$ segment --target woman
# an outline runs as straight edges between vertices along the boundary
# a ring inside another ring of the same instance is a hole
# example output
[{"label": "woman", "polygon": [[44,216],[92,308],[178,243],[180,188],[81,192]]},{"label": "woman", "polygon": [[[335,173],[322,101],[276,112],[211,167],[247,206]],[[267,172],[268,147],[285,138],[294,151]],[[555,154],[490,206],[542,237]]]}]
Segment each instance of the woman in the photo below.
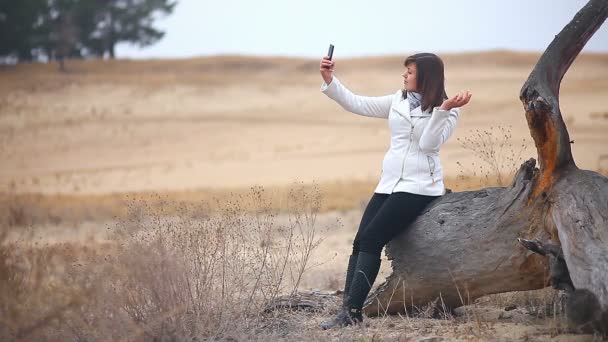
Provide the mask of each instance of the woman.
[{"label": "woman", "polygon": [[353,94],[332,75],[335,64],[326,57],[321,60],[320,72],[324,82],[320,90],[348,111],[361,115],[388,119],[391,137],[390,147],[383,160],[381,179],[363,214],[353,245],[353,250],[348,263],[344,292],[343,308],[336,317],[321,324],[322,329],[359,323],[362,319],[362,307],[379,271],[381,250],[388,242],[410,225],[428,204],[445,193],[442,169],[438,153],[441,145],[452,135],[459,117],[458,107],[466,105],[472,96],[470,92],[460,92],[451,98],[447,98],[444,85],[444,66],[440,57],[430,53],[421,53],[406,57],[403,88],[391,95],[376,97],[366,97]]}]

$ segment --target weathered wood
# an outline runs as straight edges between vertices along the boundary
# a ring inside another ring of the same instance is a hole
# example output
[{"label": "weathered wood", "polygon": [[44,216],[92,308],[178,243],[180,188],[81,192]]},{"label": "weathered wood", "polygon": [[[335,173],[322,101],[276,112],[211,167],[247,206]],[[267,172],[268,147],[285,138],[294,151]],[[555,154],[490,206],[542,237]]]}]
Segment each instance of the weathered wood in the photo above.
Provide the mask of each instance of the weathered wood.
[{"label": "weathered wood", "polygon": [[549,189],[560,174],[576,168],[572,155],[570,145],[570,138],[559,108],[559,93],[561,81],[576,57],[590,38],[608,17],[608,1],[602,0],[591,0],[584,6],[554,39],[540,58],[520,92],[520,98],[523,104],[529,129],[537,149],[541,175],[535,187],[534,197]]},{"label": "weathered wood", "polygon": [[586,288],[596,295],[604,310],[608,310],[608,178],[592,171],[579,170],[565,174],[555,185],[552,198],[552,219],[555,223],[566,263],[574,286],[578,289]]},{"label": "weathered wood", "polygon": [[534,169],[535,163],[532,159],[523,164],[510,187],[447,194],[435,202],[400,236],[387,245],[386,252],[392,262],[393,272],[370,298],[365,310],[368,315],[402,312],[412,306],[419,307],[439,297],[446,306],[453,307],[466,304],[483,295],[509,291],[538,289],[547,285],[548,272],[546,259],[529,251],[517,242],[518,237],[548,241],[561,246],[574,286],[578,289],[586,289],[595,295],[604,311],[608,308],[608,178],[591,171],[579,170],[574,163],[570,146],[570,139],[559,108],[559,87],[565,73],[585,44],[608,17],[608,0],[591,0],[554,39],[542,56],[522,88],[520,95],[526,114],[526,119],[538,153],[539,169]]},{"label": "weathered wood", "polygon": [[518,241],[526,248],[531,251],[548,258],[549,266],[549,282],[552,287],[556,289],[563,290],[567,292],[573,292],[575,289],[571,279],[569,273],[562,251],[561,246],[549,243],[544,243],[538,240],[530,240],[518,238]]},{"label": "weathered wood", "polygon": [[267,304],[263,312],[267,313],[278,310],[291,310],[296,311],[300,310],[307,311],[321,311],[331,306],[336,306],[341,299],[337,297],[337,293],[331,293],[316,291],[312,291],[310,292],[298,292],[290,295],[280,296],[274,299]]},{"label": "weathered wood", "polygon": [[579,170],[574,163],[571,151],[569,134],[562,118],[559,106],[559,91],[561,80],[576,57],[590,38],[605,21],[608,16],[608,0],[590,0],[574,17],[555,38],[543,54],[521,90],[520,97],[525,109],[529,128],[536,145],[540,162],[540,176],[536,181],[531,200],[535,200],[539,195],[546,196],[552,223],[544,227],[551,236],[559,235],[552,240],[562,245],[564,256],[575,288],[579,289],[586,288],[596,295],[603,309],[608,310],[608,178],[591,171]]}]

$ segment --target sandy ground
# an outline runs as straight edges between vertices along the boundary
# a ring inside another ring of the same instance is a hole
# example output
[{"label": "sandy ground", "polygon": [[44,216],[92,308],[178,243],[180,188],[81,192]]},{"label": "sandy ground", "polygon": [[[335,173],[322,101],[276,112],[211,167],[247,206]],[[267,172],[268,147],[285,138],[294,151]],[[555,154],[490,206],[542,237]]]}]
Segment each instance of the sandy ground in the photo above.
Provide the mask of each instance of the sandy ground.
[{"label": "sandy ground", "polygon": [[[297,181],[326,183],[358,181],[376,182],[389,138],[386,120],[358,116],[347,112],[319,92],[320,80],[317,61],[309,60],[232,57],[217,57],[191,60],[161,61],[72,62],[68,64],[69,74],[59,74],[54,65],[27,65],[0,69],[0,192],[27,193],[102,194],[130,191],[152,191],[241,188],[256,184],[265,186],[284,185]],[[440,151],[447,178],[475,171],[476,156],[457,141],[473,135],[476,130],[493,132],[500,139],[499,125],[512,135],[503,154],[508,155],[510,145],[520,160],[536,156],[517,93],[537,59],[537,55],[494,52],[481,54],[445,56],[448,94],[467,88],[474,93],[471,103],[463,109],[462,118],[455,134]],[[578,167],[595,170],[606,164],[608,115],[605,103],[608,92],[608,55],[583,55],[578,58],[562,82],[560,101],[562,112],[573,140],[573,153]],[[355,92],[366,95],[392,94],[401,85],[402,57],[388,57],[351,60],[337,60],[336,75]],[[522,139],[526,139],[526,149],[519,154]]]}]

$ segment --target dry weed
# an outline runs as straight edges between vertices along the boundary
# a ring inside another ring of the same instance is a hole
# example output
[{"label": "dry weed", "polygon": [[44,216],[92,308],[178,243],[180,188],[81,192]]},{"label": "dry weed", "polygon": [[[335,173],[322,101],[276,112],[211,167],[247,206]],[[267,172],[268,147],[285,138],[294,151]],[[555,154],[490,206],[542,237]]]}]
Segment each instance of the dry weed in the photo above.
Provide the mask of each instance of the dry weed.
[{"label": "dry weed", "polygon": [[527,141],[524,137],[520,143],[514,143],[511,131],[512,126],[507,127],[500,125],[496,126],[491,126],[486,130],[477,130],[472,131],[464,138],[458,138],[459,143],[464,149],[472,151],[477,158],[483,163],[477,165],[473,162],[469,168],[457,162],[460,168],[458,179],[465,180],[471,178],[481,180],[479,186],[506,186],[513,176],[517,169],[528,146]]}]

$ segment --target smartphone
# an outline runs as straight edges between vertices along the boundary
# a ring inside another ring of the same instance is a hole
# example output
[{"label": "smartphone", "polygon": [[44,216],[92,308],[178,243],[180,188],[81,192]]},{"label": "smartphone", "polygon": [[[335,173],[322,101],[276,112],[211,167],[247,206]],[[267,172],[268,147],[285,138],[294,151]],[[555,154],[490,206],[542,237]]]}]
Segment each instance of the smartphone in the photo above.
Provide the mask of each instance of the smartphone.
[{"label": "smartphone", "polygon": [[[335,45],[331,44],[330,43],[327,55],[329,58],[329,60],[332,60],[334,48],[334,46]],[[329,67],[325,66],[324,67],[324,68],[329,69]]]}]

